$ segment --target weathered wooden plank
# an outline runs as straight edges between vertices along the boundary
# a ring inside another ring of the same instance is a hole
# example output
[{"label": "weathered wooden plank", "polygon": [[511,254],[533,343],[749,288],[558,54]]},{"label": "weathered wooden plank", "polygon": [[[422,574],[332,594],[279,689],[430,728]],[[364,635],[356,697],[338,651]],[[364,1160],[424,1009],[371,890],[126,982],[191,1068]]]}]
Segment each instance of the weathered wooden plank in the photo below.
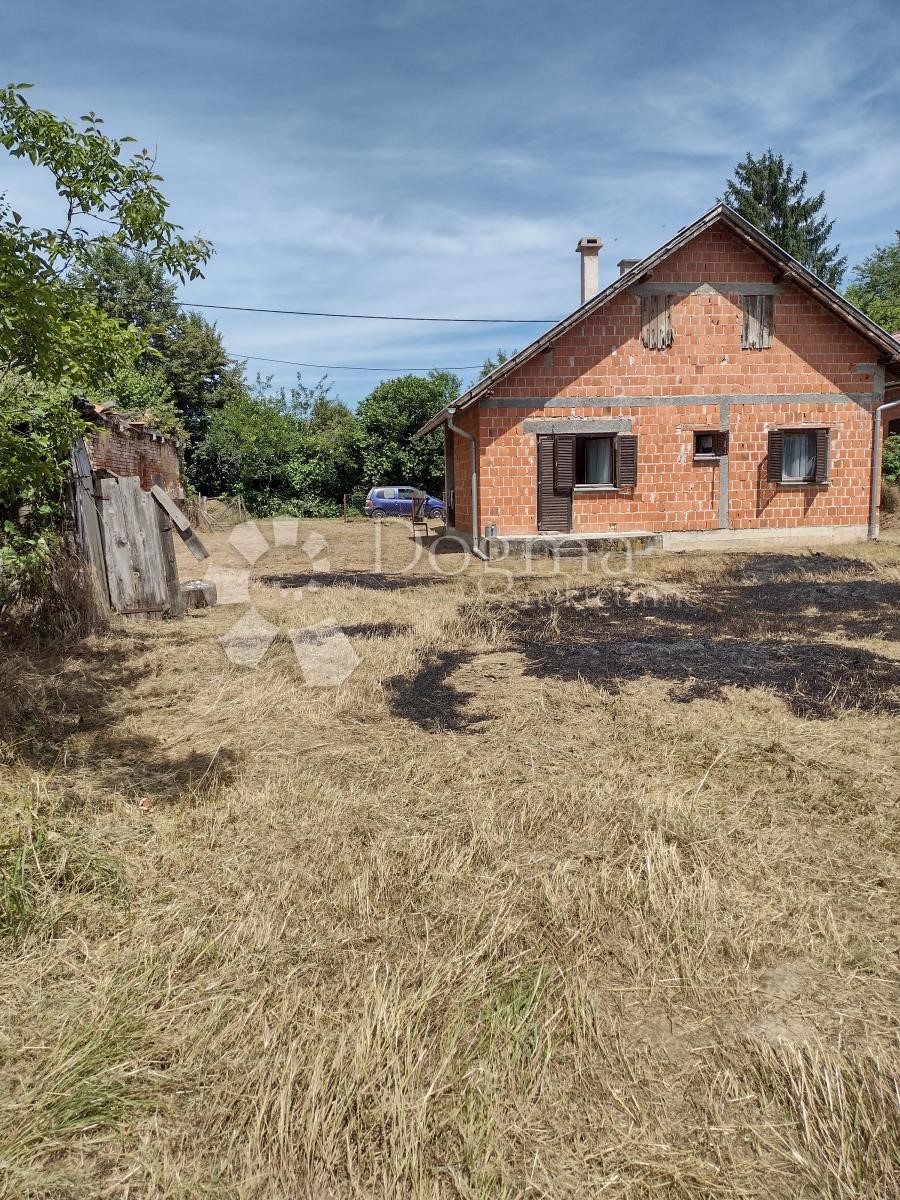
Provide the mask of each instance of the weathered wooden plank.
[{"label": "weathered wooden plank", "polygon": [[95,493],[95,481],[83,439],[79,437],[73,445],[71,455],[72,479],[71,492],[75,534],[82,556],[92,572],[96,581],[100,598],[108,604],[109,594],[97,497]]},{"label": "weathered wooden plank", "polygon": [[166,561],[157,514],[158,509],[149,494],[142,491],[138,477],[120,477],[106,476],[101,481],[103,538],[107,569],[107,578],[112,605],[118,612],[138,618],[159,618],[172,607],[170,569]]},{"label": "weathered wooden plank", "polygon": [[[169,615],[173,617],[183,617],[186,606],[186,599],[179,580],[173,533],[173,523],[166,509],[154,501],[151,494],[151,508],[154,512],[157,520],[163,555],[165,576],[170,604]],[[163,488],[164,482],[162,475],[155,474],[151,477],[153,486]]]},{"label": "weathered wooden plank", "polygon": [[209,557],[208,552],[194,532],[190,523],[186,517],[163,489],[155,484],[149,493],[153,499],[169,517],[173,525],[196,560],[201,561]]},{"label": "weathered wooden plank", "polygon": [[119,612],[135,606],[136,598],[125,517],[119,497],[118,478],[108,476],[100,479],[100,486],[103,541],[109,591],[112,607]]}]

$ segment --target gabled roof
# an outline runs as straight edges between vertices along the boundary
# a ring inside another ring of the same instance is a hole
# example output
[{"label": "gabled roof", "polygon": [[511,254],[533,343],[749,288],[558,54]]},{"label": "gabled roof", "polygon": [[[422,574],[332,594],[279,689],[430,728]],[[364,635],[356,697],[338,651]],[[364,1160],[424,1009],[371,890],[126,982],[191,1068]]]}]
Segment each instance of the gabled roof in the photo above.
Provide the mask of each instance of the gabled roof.
[{"label": "gabled roof", "polygon": [[790,281],[812,296],[881,351],[881,360],[900,368],[900,344],[888,333],[743,217],[723,203],[719,203],[651,254],[638,262],[606,288],[583,304],[460,396],[455,403],[437,414],[416,432],[415,438],[421,438],[440,426],[446,419],[450,407],[455,411],[467,408],[490,393],[500,380],[552,345],[559,337],[596,312],[617,296],[649,275],[666,259],[700,234],[720,222],[775,268],[781,279]]}]

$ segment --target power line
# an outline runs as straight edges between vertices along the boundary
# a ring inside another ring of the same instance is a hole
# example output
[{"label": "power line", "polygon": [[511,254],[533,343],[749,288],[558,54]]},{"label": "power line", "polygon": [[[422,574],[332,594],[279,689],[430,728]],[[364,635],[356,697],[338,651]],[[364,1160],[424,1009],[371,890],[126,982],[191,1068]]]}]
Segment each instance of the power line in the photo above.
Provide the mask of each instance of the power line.
[{"label": "power line", "polygon": [[290,310],[260,307],[208,304],[194,302],[178,301],[180,306],[216,310],[326,318],[389,321],[441,323],[502,324],[555,324],[559,317],[534,319],[434,317],[430,316],[407,316]]},{"label": "power line", "polygon": [[331,364],[321,364],[307,363],[260,356],[237,354],[231,354],[227,357],[236,360],[246,360],[267,362],[311,369],[359,371],[378,373],[427,373],[434,370],[455,371],[467,371],[481,369],[483,364],[477,364],[469,366],[419,367],[379,367]]}]

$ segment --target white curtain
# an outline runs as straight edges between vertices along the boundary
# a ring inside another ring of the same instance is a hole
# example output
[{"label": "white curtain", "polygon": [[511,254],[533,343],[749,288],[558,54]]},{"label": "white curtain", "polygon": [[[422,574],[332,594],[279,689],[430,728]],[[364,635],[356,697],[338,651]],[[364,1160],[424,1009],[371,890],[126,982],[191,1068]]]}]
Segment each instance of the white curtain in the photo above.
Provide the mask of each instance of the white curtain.
[{"label": "white curtain", "polygon": [[584,466],[584,484],[611,484],[613,473],[613,438],[595,438],[585,441]]},{"label": "white curtain", "polygon": [[815,478],[816,460],[816,440],[814,432],[785,433],[783,447],[783,479],[806,480]]}]

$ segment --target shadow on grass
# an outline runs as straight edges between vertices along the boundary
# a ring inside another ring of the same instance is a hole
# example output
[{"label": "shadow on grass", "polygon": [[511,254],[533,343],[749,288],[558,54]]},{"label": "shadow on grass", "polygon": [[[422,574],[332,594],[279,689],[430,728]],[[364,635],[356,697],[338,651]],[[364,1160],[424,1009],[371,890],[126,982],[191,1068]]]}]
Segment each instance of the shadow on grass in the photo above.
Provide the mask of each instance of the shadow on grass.
[{"label": "shadow on grass", "polygon": [[384,572],[332,572],[326,573],[299,573],[263,574],[258,577],[260,583],[266,586],[285,589],[298,589],[312,586],[317,587],[357,587],[369,590],[388,591],[438,586],[446,582],[444,576],[403,574]]},{"label": "shadow on grass", "polygon": [[472,658],[472,653],[462,650],[446,650],[427,655],[417,672],[410,676],[396,676],[386,682],[385,686],[390,706],[394,715],[410,721],[427,732],[471,732],[485,719],[484,714],[472,714],[465,711],[473,693],[461,690],[452,683],[451,675]]},{"label": "shadow on grass", "polygon": [[[158,641],[138,630],[117,630],[102,640],[89,639],[67,650],[45,651],[30,657],[20,651],[5,658],[0,675],[0,760],[46,770],[64,762],[66,769],[87,772],[90,786],[75,784],[65,803],[73,809],[101,801],[113,792],[152,802],[176,799],[197,790],[210,790],[231,779],[238,758],[224,746],[211,753],[191,747],[173,756],[153,729],[152,700],[135,692],[146,680],[148,667],[139,656]],[[122,731],[124,721],[139,716],[143,718],[141,731]]]},{"label": "shadow on grass", "polygon": [[651,585],[575,589],[549,605],[543,598],[506,608],[504,616],[513,644],[526,659],[528,673],[539,677],[584,678],[614,692],[624,683],[648,677],[672,682],[671,698],[680,701],[721,697],[723,687],[765,688],[780,696],[796,716],[825,718],[852,707],[874,712],[900,712],[900,667],[895,660],[864,647],[840,644],[827,639],[897,638],[900,586],[880,578],[855,580],[706,585],[700,596],[657,594]]},{"label": "shadow on grass", "polygon": [[[567,588],[491,605],[512,649],[524,657],[526,673],[534,677],[590,681],[615,694],[626,683],[650,677],[671,683],[670,697],[677,702],[722,698],[724,688],[765,689],[782,699],[797,717],[826,719],[847,710],[900,713],[900,663],[865,646],[842,644],[863,639],[900,640],[900,584],[851,559],[757,556],[736,564],[721,580],[696,586],[657,583],[636,577],[605,585]],[[463,648],[429,655],[414,676],[392,679],[387,686],[393,712],[427,730],[474,731],[485,718],[468,710],[475,693],[460,691],[452,676],[475,656]]]}]

